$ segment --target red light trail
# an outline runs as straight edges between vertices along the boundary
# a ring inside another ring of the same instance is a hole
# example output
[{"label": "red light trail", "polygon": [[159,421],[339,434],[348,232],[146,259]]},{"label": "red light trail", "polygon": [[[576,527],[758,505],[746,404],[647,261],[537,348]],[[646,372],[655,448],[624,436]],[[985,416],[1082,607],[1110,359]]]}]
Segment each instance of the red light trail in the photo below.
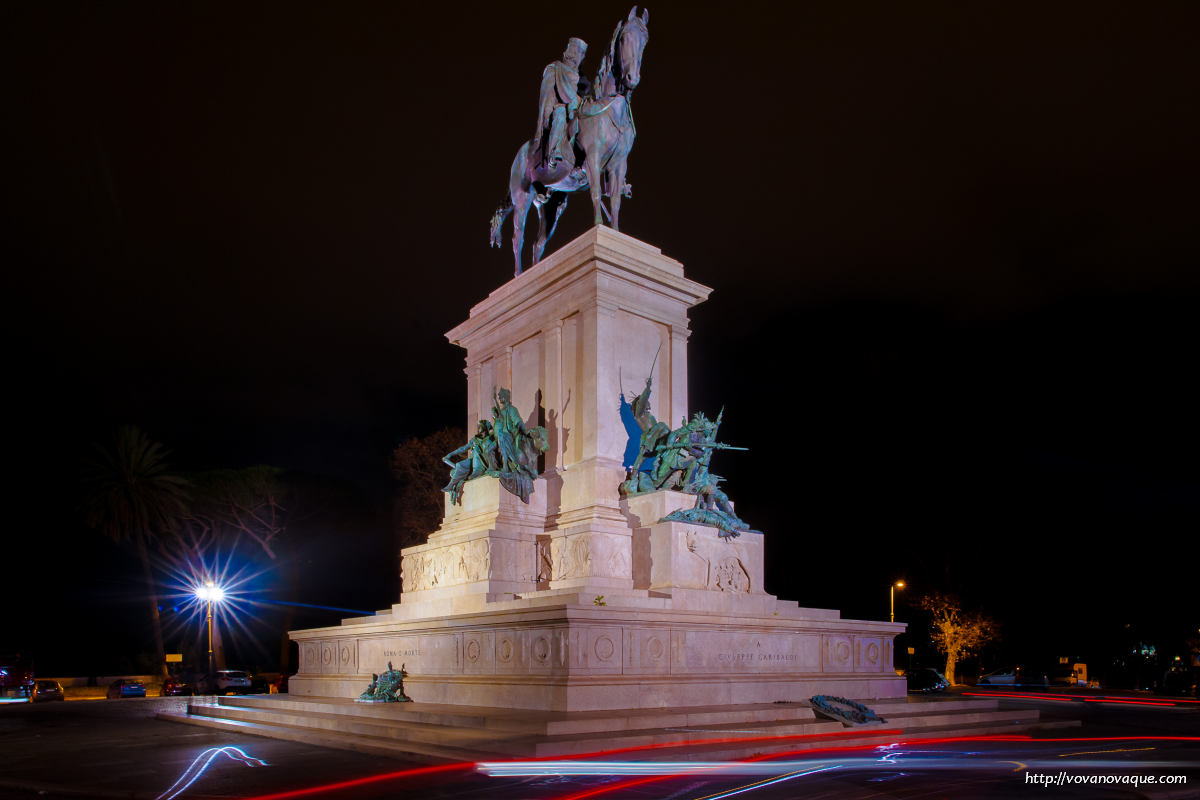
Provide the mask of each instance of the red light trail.
[{"label": "red light trail", "polygon": [[995,692],[962,692],[963,696],[1038,700],[1062,702],[1092,702],[1161,707],[1178,707],[1183,704],[1196,704],[1200,701],[1174,698],[1168,699],[1143,700],[1135,698],[1108,696],[1077,696],[1052,693],[1039,694],[993,691]]},{"label": "red light trail", "polygon": [[[1014,743],[1037,744],[1123,742],[1200,742],[1200,736],[1131,736],[1034,738],[1028,735],[1004,735],[912,738],[893,741],[889,746],[905,746],[962,743]],[[458,762],[392,772],[304,788],[244,798],[244,800],[287,800],[419,776],[474,770],[479,762]],[[866,733],[832,734],[816,734],[738,739],[693,740],[675,743],[657,744],[634,748],[623,748],[580,755],[558,756],[530,759],[512,759],[508,761],[545,762],[559,760],[593,758],[611,754],[653,750],[665,747],[686,747],[709,743],[747,742],[769,740],[828,740],[834,737],[859,739],[866,736],[895,737],[903,732],[893,730]],[[550,800],[584,800],[622,790],[677,778],[686,773],[633,778],[610,785],[583,790],[556,797]],[[802,748],[757,756],[733,763],[753,763],[799,755],[813,756],[821,753],[848,752],[879,749],[880,744],[860,744],[836,747]]]}]

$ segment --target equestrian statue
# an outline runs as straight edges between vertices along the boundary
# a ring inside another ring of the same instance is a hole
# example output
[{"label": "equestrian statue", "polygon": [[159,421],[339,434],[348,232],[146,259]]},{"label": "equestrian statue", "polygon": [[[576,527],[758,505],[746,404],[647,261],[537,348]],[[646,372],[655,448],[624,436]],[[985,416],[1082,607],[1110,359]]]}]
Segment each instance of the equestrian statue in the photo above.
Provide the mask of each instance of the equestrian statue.
[{"label": "equestrian statue", "polygon": [[[603,57],[594,84],[581,77],[579,71],[588,46],[580,39],[571,37],[561,59],[544,68],[539,99],[539,115],[534,137],[520,147],[511,167],[507,200],[491,217],[490,245],[501,247],[503,221],[512,213],[515,275],[521,275],[525,224],[530,206],[536,209],[540,229],[533,249],[532,264],[538,263],[572,192],[588,189],[592,198],[595,226],[603,223],[606,214],[613,229],[617,230],[622,197],[631,197],[631,188],[625,181],[627,162],[636,134],[629,98],[640,81],[641,60],[648,40],[648,9],[639,17],[636,5],[614,31],[607,54]],[[609,197],[607,209],[602,198]]]}]

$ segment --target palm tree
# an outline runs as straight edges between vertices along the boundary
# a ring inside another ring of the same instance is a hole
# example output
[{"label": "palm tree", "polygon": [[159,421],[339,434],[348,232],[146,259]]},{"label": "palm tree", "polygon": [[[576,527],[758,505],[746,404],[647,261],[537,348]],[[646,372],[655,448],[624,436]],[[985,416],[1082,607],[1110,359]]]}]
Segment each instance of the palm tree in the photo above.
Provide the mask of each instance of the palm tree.
[{"label": "palm tree", "polygon": [[149,547],[174,531],[186,510],[186,481],[170,473],[166,461],[167,452],[161,444],[152,440],[141,430],[133,426],[122,426],[117,432],[111,447],[94,445],[92,455],[84,464],[86,523],[118,544],[132,544],[141,562],[150,607],[159,673],[165,675],[165,655],[158,605],[158,595],[152,575]]}]

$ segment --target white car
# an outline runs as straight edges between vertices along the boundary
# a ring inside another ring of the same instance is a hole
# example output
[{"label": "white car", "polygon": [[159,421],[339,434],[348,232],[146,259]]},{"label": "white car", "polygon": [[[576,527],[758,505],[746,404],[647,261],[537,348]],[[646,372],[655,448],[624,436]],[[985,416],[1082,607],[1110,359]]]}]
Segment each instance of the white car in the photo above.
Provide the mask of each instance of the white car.
[{"label": "white car", "polygon": [[220,670],[215,674],[216,694],[244,694],[251,692],[251,679],[248,672],[237,670]]}]

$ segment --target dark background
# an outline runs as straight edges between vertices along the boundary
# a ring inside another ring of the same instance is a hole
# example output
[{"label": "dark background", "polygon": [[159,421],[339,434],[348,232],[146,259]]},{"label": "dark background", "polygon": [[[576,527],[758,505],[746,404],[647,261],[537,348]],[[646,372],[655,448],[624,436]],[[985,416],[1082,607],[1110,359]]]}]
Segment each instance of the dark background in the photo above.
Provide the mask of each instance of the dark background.
[{"label": "dark background", "polygon": [[[841,608],[845,617],[886,618],[889,583],[904,577],[898,618],[918,619],[908,600],[928,590],[951,590],[1003,623],[1003,638],[984,659],[1108,658],[1142,638],[1167,651],[1200,627],[1195,590],[1200,477],[1196,387],[1198,162],[1195,46],[1200,9],[1193,3],[831,3],[655,3],[635,111],[638,127],[622,229],[680,260],[714,295],[692,313],[690,397],[694,410],[726,409],[723,439],[752,451],[720,455],[716,466],[741,514],[768,536],[767,590],[805,605]],[[307,603],[383,609],[398,597],[388,453],[400,440],[464,422],[463,355],[442,336],[512,272],[510,252],[486,248],[487,219],[504,197],[510,159],[534,126],[539,74],[575,34],[592,44],[583,72],[592,75],[625,4],[398,3],[110,4],[17,2],[0,9],[3,69],[3,246],[10,437],[2,650],[33,652],[55,671],[84,673],[147,645],[134,558],[81,527],[75,501],[78,459],[118,423],[135,423],[169,447],[180,470],[270,463],[344,488],[339,512],[299,533]],[[551,249],[587,229],[590,203],[573,199]],[[253,632],[269,662],[277,635],[266,606]],[[335,624],[340,614],[315,612],[300,624]]]}]

